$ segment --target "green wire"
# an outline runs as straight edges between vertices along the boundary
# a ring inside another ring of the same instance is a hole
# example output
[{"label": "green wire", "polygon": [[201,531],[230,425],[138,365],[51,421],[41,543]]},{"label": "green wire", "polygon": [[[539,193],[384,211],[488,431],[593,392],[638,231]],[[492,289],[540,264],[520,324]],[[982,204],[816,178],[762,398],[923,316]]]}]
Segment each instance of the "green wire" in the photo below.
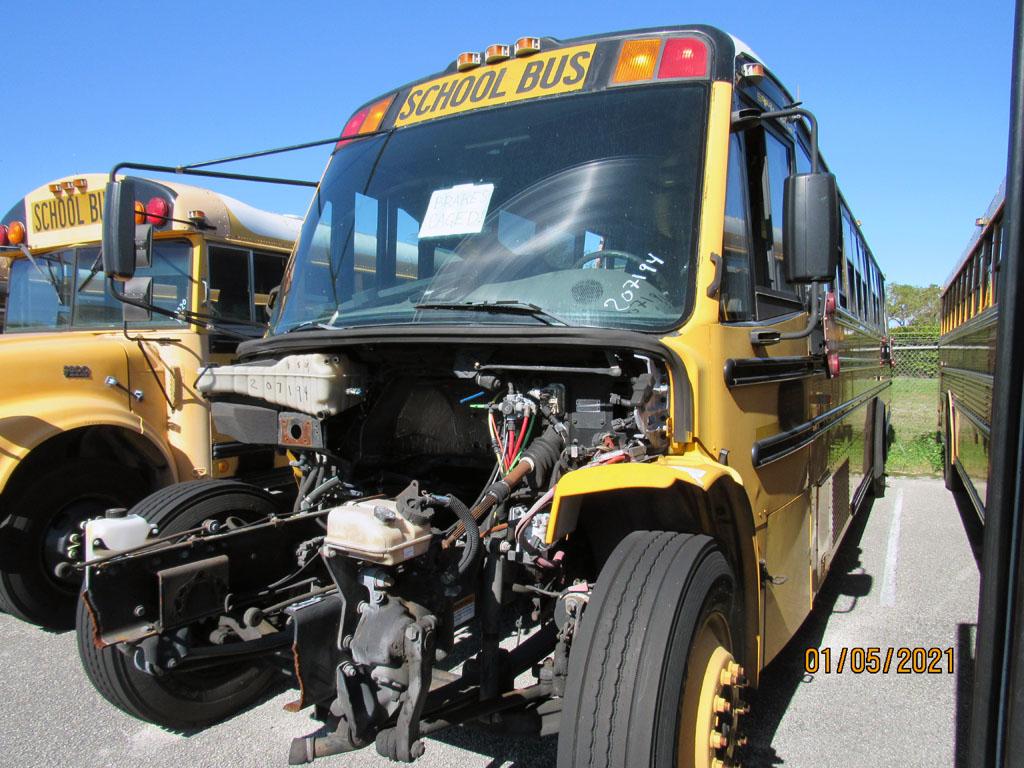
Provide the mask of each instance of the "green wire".
[{"label": "green wire", "polygon": [[525,437],[524,436],[523,445],[513,460],[510,468],[516,465],[522,456],[529,442],[530,437],[532,433],[534,425],[537,419],[535,415],[528,425]]}]

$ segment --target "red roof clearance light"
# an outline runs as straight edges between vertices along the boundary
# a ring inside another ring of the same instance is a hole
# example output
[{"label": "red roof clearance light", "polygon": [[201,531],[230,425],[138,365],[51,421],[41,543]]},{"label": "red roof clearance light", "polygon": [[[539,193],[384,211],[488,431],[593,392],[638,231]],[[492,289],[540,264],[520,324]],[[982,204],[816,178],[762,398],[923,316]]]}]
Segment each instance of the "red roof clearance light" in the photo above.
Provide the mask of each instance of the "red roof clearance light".
[{"label": "red roof clearance light", "polygon": [[0,246],[5,246],[9,245],[8,230],[7,226],[0,224]]},{"label": "red roof clearance light", "polygon": [[345,125],[341,135],[341,139],[336,143],[335,152],[354,138],[359,135],[371,133],[378,129],[394,97],[394,93],[372,104],[362,108],[352,115]]},{"label": "red roof clearance light", "polygon": [[706,43],[696,38],[674,38],[666,41],[657,75],[657,79],[693,77],[706,77],[708,68],[708,55]]},{"label": "red roof clearance light", "polygon": [[147,222],[155,226],[161,226],[167,223],[170,215],[170,205],[165,199],[158,197],[152,197],[146,205]]}]

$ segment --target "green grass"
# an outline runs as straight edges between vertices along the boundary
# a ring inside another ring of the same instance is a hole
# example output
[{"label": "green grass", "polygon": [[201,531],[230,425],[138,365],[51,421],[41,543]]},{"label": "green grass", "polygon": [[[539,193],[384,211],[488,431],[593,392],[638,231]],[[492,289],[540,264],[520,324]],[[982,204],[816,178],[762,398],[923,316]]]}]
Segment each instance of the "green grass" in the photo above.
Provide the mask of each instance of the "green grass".
[{"label": "green grass", "polygon": [[892,415],[891,422],[895,435],[888,457],[887,470],[889,474],[914,475],[940,475],[942,471],[941,445],[937,438],[938,378],[924,379],[904,377],[895,377],[892,383]]}]

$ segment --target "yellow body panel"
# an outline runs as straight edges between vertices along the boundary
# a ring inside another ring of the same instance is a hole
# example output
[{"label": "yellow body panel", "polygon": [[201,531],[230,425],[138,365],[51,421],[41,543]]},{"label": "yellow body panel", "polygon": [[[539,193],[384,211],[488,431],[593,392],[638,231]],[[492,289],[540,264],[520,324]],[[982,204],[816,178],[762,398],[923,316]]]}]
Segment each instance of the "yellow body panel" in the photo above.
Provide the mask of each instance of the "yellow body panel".
[{"label": "yellow body panel", "polygon": [[[192,478],[196,469],[209,473],[210,434],[208,417],[200,424],[191,411],[183,411],[181,416],[168,418],[165,404],[137,346],[118,333],[81,331],[57,333],[10,334],[0,337],[0,369],[6,372],[0,403],[0,486],[1,490],[21,460],[46,440],[71,430],[101,425],[118,427],[146,437],[165,459],[174,479]],[[106,384],[108,376],[129,390],[141,389],[144,400],[137,402],[119,386]],[[194,333],[180,336],[199,342]],[[74,369],[70,377],[65,367]],[[198,372],[194,362],[190,371]]]},{"label": "yellow body panel", "polygon": [[590,494],[633,488],[649,488],[666,489],[681,481],[707,491],[722,477],[727,477],[739,483],[740,479],[735,471],[710,459],[696,450],[685,454],[664,456],[651,463],[625,463],[583,468],[567,474],[556,485],[551,515],[546,533],[547,542],[552,543],[574,529],[579,510],[578,497]]}]

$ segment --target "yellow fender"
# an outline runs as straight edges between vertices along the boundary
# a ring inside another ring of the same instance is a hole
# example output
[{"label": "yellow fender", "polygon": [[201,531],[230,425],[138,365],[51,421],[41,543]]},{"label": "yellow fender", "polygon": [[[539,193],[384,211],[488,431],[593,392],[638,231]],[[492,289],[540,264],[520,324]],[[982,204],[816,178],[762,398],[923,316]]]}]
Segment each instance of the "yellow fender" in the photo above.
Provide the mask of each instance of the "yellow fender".
[{"label": "yellow fender", "polygon": [[667,489],[680,482],[708,491],[721,477],[728,477],[739,485],[743,485],[741,477],[734,469],[719,463],[697,450],[692,450],[684,454],[661,457],[653,462],[637,463],[627,462],[582,468],[566,474],[557,484],[545,538],[549,545],[573,530],[576,526],[583,497],[591,494],[633,488],[648,488]]},{"label": "yellow fender", "polygon": [[167,446],[159,438],[160,432],[153,425],[122,408],[113,407],[103,402],[83,398],[65,397],[58,402],[54,399],[52,406],[36,414],[12,416],[0,419],[0,491],[4,488],[16,468],[30,452],[49,439],[78,428],[98,426],[118,427],[143,436],[161,454],[169,469],[177,480],[178,470],[174,458]]}]

